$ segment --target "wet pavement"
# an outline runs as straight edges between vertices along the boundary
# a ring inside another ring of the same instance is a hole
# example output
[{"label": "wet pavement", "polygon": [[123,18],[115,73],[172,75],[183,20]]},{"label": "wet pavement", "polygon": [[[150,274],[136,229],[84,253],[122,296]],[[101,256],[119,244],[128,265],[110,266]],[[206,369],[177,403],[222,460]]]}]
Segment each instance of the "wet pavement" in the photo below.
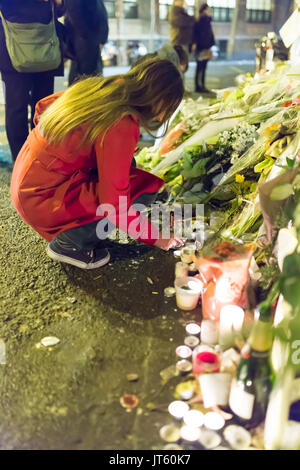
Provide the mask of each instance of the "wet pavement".
[{"label": "wet pavement", "polygon": [[[176,307],[175,298],[164,297],[164,288],[173,285],[175,260],[174,255],[132,241],[128,244],[108,243],[111,259],[109,264],[99,269],[87,272],[74,267],[53,262],[45,253],[46,242],[21,220],[11,204],[9,192],[11,165],[2,162],[0,168],[0,339],[5,342],[6,355],[0,366],[0,449],[72,450],[111,449],[130,450],[162,449],[164,444],[159,435],[159,429],[172,421],[166,407],[174,398],[175,385],[183,379],[168,372],[176,363],[175,347],[183,343],[185,335],[184,327],[187,322],[201,319],[201,311],[183,312]],[[120,405],[120,398],[127,393],[138,397],[138,405],[130,411]],[[3,124],[3,105],[1,105],[0,154],[9,157]],[[59,338],[58,344],[48,347],[41,345],[41,339],[50,336]],[[61,89],[65,82],[61,79],[56,86]],[[129,374],[136,374],[133,380]]]}]

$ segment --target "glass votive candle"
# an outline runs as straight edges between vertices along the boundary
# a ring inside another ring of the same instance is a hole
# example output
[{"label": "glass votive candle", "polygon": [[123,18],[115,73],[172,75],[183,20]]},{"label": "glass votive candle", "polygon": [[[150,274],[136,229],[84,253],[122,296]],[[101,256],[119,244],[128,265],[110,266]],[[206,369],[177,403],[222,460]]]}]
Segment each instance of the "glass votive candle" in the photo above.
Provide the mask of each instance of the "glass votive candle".
[{"label": "glass votive candle", "polygon": [[201,342],[211,345],[217,344],[219,337],[219,327],[218,323],[214,321],[209,319],[206,319],[202,321],[201,326]]},{"label": "glass votive candle", "polygon": [[188,276],[189,266],[187,263],[181,262],[177,262],[175,265],[175,279],[182,277],[184,277]]},{"label": "glass votive candle", "polygon": [[177,306],[182,310],[192,310],[196,308],[199,301],[200,295],[203,289],[203,284],[199,279],[192,277],[183,277],[175,279],[176,300]]},{"label": "glass votive candle", "polygon": [[190,335],[192,336],[187,336],[184,340],[185,345],[191,348],[194,348],[199,345],[200,340],[196,336]]},{"label": "glass votive candle", "polygon": [[189,346],[183,345],[176,347],[176,354],[179,358],[183,359],[187,359],[191,357],[192,355],[192,350]]},{"label": "glass votive candle", "polygon": [[181,375],[185,375],[192,371],[192,369],[193,367],[191,362],[185,359],[182,359],[176,363],[176,368],[180,373]]},{"label": "glass votive candle", "polygon": [[193,357],[193,373],[199,375],[197,374],[201,374],[209,372],[218,372],[220,368],[220,358],[215,352],[207,351],[197,352]]}]

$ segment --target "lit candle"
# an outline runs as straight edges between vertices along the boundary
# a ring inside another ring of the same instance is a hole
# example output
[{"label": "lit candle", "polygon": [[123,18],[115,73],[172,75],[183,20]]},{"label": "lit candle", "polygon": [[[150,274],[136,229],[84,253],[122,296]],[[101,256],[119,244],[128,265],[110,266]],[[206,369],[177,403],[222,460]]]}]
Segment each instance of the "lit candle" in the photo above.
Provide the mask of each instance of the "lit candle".
[{"label": "lit candle", "polygon": [[175,279],[176,298],[176,302],[178,307],[183,310],[192,310],[196,308],[198,303],[203,286],[202,282],[199,279],[191,277],[183,277]]},{"label": "lit candle", "polygon": [[217,343],[219,338],[219,327],[218,323],[212,320],[207,319],[202,321],[201,326],[201,342],[205,343],[206,344],[212,345]]},{"label": "lit candle", "polygon": [[176,348],[176,352],[177,356],[178,356],[182,359],[186,359],[192,356],[192,352],[191,348],[185,345],[181,345]]},{"label": "lit candle", "polygon": [[204,416],[202,412],[197,410],[189,410],[184,416],[184,423],[188,426],[197,427],[201,427],[203,424],[204,420]]},{"label": "lit candle", "polygon": [[175,279],[186,276],[188,276],[188,273],[189,267],[187,263],[179,262],[177,262],[175,266]]},{"label": "lit candle", "polygon": [[189,410],[189,405],[185,402],[178,400],[171,402],[168,408],[169,413],[175,418],[178,419],[182,419],[184,416]]},{"label": "lit candle", "polygon": [[177,362],[176,364],[176,368],[182,375],[186,374],[192,370],[192,363],[189,361],[185,359],[182,360]]},{"label": "lit candle", "polygon": [[185,345],[186,345],[191,348],[194,348],[199,345],[199,339],[195,336],[187,336],[184,341]]},{"label": "lit candle", "polygon": [[180,430],[180,437],[186,441],[193,442],[198,440],[200,436],[200,429],[197,427],[184,425]]},{"label": "lit candle", "polygon": [[195,336],[199,335],[201,330],[200,325],[199,325],[196,323],[190,323],[186,325],[186,332],[190,335],[195,335]]},{"label": "lit candle", "polygon": [[243,309],[235,305],[227,305],[222,308],[220,314],[220,321],[219,342],[221,346],[231,346],[233,343],[235,335],[241,335],[244,319],[244,313]]},{"label": "lit candle", "polygon": [[206,428],[213,430],[219,430],[223,428],[225,424],[225,420],[221,414],[216,412],[209,412],[205,414],[204,419],[204,424]]}]

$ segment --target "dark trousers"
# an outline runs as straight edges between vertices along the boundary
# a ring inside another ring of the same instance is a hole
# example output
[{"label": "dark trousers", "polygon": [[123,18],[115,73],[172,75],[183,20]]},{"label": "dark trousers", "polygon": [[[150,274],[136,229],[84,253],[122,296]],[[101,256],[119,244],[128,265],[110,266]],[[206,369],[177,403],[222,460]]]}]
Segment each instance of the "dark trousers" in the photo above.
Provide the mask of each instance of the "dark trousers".
[{"label": "dark trousers", "polygon": [[28,104],[31,108],[31,129],[34,127],[33,120],[36,104],[38,101],[54,92],[54,77],[53,73],[45,72],[36,73],[2,72],[2,80],[4,83],[5,107],[5,118],[6,132],[13,160],[15,161],[20,150],[27,138],[29,132],[28,123]]},{"label": "dark trousers", "polygon": [[[196,73],[195,78],[195,87],[196,89],[200,87],[204,88],[205,86],[205,77],[208,60],[204,60],[202,61],[197,61]],[[201,82],[201,84],[199,84],[199,78]]]},{"label": "dark trousers", "polygon": [[[74,247],[78,250],[88,251],[93,249],[102,244],[97,235],[96,230],[99,219],[97,221],[67,230],[59,234],[55,239],[61,246],[66,248],[70,248]],[[155,201],[158,193],[145,193],[142,194],[134,200],[134,204],[142,204],[148,206]],[[108,235],[115,228],[113,224],[107,219],[107,226],[106,230]]]},{"label": "dark trousers", "polygon": [[89,76],[93,75],[102,74],[103,70],[103,66],[101,57],[100,48],[99,44],[91,41],[85,38],[78,36],[73,38],[74,52],[77,60],[71,62],[69,77],[69,86],[79,77],[83,75]]}]

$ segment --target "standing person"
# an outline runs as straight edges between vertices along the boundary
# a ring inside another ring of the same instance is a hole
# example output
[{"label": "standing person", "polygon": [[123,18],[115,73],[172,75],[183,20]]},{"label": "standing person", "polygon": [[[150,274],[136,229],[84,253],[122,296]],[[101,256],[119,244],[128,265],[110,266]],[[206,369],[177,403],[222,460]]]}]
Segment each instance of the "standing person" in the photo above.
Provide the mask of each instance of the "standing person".
[{"label": "standing person", "polygon": [[[211,16],[210,9],[207,3],[205,3],[200,7],[199,14],[199,20],[195,23],[193,31],[193,47],[195,50],[195,57],[197,64],[195,78],[195,91],[198,92],[210,92],[205,86],[205,82],[206,70],[208,61],[212,59],[212,53],[210,49],[215,43],[215,40],[211,24],[212,19]],[[201,82],[201,86],[199,83],[199,78]]]},{"label": "standing person", "polygon": [[[1,18],[0,27],[0,70],[4,87],[5,101],[5,118],[6,132],[13,160],[15,160],[28,135],[28,105],[30,105],[31,111],[31,119],[30,124],[32,129],[34,127],[33,120],[35,106],[37,102],[54,91],[54,77],[59,75],[63,76],[63,60],[57,68],[41,72],[20,72],[15,69],[12,63],[6,44],[7,40],[3,25],[3,21]],[[23,24],[33,23],[47,25],[53,20],[53,6],[56,16],[61,16],[64,10],[61,0],[52,1],[46,0],[0,0],[0,10],[4,20],[12,23]]]},{"label": "standing person", "polygon": [[188,54],[189,48],[192,42],[192,33],[195,20],[194,16],[189,16],[185,9],[185,0],[174,0],[170,12],[169,16],[170,30],[170,39],[173,46],[179,45],[183,46]]},{"label": "standing person", "polygon": [[[36,127],[30,134],[17,159],[12,176],[11,193],[13,203],[22,218],[49,242],[46,253],[54,260],[71,264],[84,269],[92,269],[105,265],[110,259],[104,242],[99,243],[99,220],[102,227],[112,224],[121,228],[134,238],[148,244],[167,250],[183,242],[175,237],[163,238],[151,223],[139,213],[132,215],[132,203],[150,203],[165,181],[131,165],[139,134],[140,125],[149,132],[158,129],[162,123],[167,122],[182,99],[184,90],[181,74],[170,61],[155,58],[141,63],[125,74],[104,78],[100,76],[90,77],[77,82],[67,90],[48,97],[38,103],[35,119]],[[141,228],[140,232],[135,232],[137,225]],[[116,212],[111,214],[108,208],[112,208]]]},{"label": "standing person", "polygon": [[107,42],[108,34],[108,15],[103,0],[65,0],[66,11],[65,20],[65,26],[69,31],[72,39],[73,51],[77,60],[72,60],[69,77],[69,86],[81,75],[93,75],[102,74],[103,68],[100,46]]}]

